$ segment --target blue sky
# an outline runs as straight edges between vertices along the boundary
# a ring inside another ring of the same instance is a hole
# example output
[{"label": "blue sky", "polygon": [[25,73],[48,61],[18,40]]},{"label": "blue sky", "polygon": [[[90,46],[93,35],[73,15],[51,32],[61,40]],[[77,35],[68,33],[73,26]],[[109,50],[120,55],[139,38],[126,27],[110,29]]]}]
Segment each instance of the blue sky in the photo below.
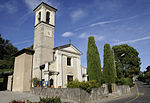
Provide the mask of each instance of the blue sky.
[{"label": "blue sky", "polygon": [[43,1],[54,7],[58,9],[56,14],[55,37],[55,47],[58,46],[69,43],[69,39],[71,39],[72,44],[76,46],[80,50],[83,52],[81,61],[83,66],[86,66],[86,54],[87,50],[88,36],[93,35],[95,36],[97,46],[100,53],[101,65],[103,65],[103,47],[105,43],[109,43],[111,46],[116,45],[123,44],[127,44],[135,48],[139,52],[142,64],[141,65],[142,72],[150,63],[149,58],[150,60],[150,0],[1,0],[0,7],[0,33],[5,39],[9,39],[11,43],[15,46],[20,50],[21,49],[29,46],[33,44],[34,30],[34,14],[33,9],[42,1]]}]

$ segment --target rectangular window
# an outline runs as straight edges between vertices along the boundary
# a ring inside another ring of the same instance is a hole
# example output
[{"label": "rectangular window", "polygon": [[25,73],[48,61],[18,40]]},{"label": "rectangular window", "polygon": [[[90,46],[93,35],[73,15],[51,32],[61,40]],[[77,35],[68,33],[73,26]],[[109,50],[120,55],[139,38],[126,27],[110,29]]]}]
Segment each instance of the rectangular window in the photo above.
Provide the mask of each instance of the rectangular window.
[{"label": "rectangular window", "polygon": [[38,22],[42,21],[41,20],[41,12],[39,12],[38,17]]},{"label": "rectangular window", "polygon": [[50,13],[48,11],[46,14],[46,23],[50,24],[49,23],[49,19]]},{"label": "rectangular window", "polygon": [[71,57],[67,57],[67,66],[71,66]]},{"label": "rectangular window", "polygon": [[69,75],[67,77],[67,81],[68,83],[72,81],[73,81],[73,76]]}]

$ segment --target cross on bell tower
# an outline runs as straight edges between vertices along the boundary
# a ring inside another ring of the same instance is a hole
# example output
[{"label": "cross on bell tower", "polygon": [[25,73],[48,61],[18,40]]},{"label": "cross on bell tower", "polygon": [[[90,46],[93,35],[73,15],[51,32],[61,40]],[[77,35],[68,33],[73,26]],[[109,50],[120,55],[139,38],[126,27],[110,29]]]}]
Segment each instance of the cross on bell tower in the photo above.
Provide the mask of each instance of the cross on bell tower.
[{"label": "cross on bell tower", "polygon": [[35,12],[35,17],[34,34],[34,46],[33,48],[35,51],[33,58],[33,79],[34,77],[41,78],[40,76],[40,72],[41,72],[39,67],[41,66],[39,65],[45,64],[45,63],[53,61],[53,55],[54,41],[54,37],[55,21],[55,14],[57,10],[53,7],[43,2],[37,6],[33,11]]}]

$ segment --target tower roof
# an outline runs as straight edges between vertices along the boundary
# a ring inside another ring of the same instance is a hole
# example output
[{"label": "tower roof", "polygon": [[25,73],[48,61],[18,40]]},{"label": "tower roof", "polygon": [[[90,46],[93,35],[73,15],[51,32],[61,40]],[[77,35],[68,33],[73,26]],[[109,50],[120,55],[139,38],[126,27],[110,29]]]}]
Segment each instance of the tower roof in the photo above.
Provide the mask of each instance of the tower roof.
[{"label": "tower roof", "polygon": [[56,13],[57,9],[47,4],[47,3],[42,2],[32,11],[34,11],[38,10],[41,6],[45,6],[50,9],[53,9]]}]

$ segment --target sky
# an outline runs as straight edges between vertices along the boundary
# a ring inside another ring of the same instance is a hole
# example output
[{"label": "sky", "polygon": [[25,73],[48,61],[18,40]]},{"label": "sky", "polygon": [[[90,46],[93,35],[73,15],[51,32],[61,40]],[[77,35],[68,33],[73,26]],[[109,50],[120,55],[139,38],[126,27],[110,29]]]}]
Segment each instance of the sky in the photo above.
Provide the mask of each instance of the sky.
[{"label": "sky", "polygon": [[141,71],[144,71],[147,66],[150,65],[150,0],[1,0],[0,7],[0,33],[3,38],[10,40],[11,43],[20,50],[27,47],[31,46],[33,44],[34,34],[34,25],[35,21],[33,9],[41,3],[42,1],[58,9],[56,13],[55,30],[54,38],[55,36],[55,47],[61,45],[68,44],[70,39],[72,44],[80,50],[83,54],[81,57],[81,64],[86,67],[86,55],[88,43],[88,36],[94,36],[96,41],[97,46],[99,51],[101,62],[102,67],[103,65],[103,49],[105,43],[109,43],[111,46],[123,44],[127,44],[135,48],[139,52],[139,56],[141,59],[142,64],[141,65]]}]

